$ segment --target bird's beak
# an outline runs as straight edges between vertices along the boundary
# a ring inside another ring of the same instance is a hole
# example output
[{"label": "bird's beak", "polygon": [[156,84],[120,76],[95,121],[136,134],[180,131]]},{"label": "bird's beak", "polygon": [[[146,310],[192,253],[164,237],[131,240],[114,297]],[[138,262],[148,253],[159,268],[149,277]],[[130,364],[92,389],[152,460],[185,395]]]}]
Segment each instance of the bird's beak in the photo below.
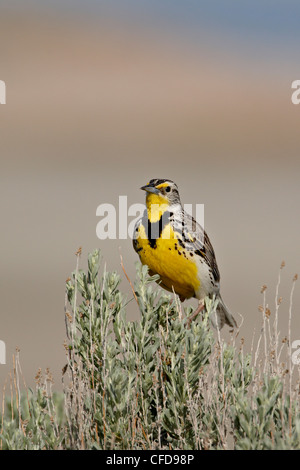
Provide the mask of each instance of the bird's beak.
[{"label": "bird's beak", "polygon": [[160,194],[160,191],[156,188],[152,186],[146,185],[140,188],[142,190],[148,191],[147,192],[155,194]]}]

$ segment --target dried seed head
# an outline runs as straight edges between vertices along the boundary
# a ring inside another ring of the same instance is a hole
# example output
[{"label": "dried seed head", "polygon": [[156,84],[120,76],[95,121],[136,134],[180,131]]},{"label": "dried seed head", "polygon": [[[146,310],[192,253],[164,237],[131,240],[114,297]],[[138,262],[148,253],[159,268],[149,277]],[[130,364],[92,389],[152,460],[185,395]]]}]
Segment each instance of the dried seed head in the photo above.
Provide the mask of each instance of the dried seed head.
[{"label": "dried seed head", "polygon": [[258,311],[263,312],[264,310],[263,306],[261,305],[259,306],[258,307]]},{"label": "dried seed head", "polygon": [[51,372],[49,368],[47,368],[46,371],[46,381],[51,382],[49,383],[54,383],[53,377]]},{"label": "dried seed head", "polygon": [[68,319],[71,324],[73,321],[72,314],[71,316],[70,312],[66,311],[66,313],[65,314]]},{"label": "dried seed head", "polygon": [[42,375],[41,368],[39,368],[35,377],[36,384],[39,385],[40,385]]},{"label": "dried seed head", "polygon": [[264,284],[261,288],[261,293],[263,293],[267,288],[266,284],[265,286]]},{"label": "dried seed head", "polygon": [[281,297],[280,296],[277,300],[277,304],[280,305],[282,302],[283,298]]},{"label": "dried seed head", "polygon": [[293,278],[293,280],[294,282],[298,280],[298,274],[295,274]]},{"label": "dried seed head", "polygon": [[76,251],[75,255],[77,256],[80,256],[82,252],[82,247],[79,247],[80,248]]},{"label": "dried seed head", "polygon": [[271,312],[269,308],[267,307],[265,310],[265,314],[267,318],[269,318],[271,314]]},{"label": "dried seed head", "polygon": [[281,269],[283,269],[285,266],[285,261],[282,261],[280,268]]}]

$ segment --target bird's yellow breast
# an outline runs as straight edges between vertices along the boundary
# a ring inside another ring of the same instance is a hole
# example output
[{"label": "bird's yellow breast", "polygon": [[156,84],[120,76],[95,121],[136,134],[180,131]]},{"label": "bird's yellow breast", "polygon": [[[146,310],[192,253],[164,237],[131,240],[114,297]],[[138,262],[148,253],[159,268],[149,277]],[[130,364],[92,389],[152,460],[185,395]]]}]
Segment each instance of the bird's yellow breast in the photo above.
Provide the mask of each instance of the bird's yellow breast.
[{"label": "bird's yellow breast", "polygon": [[197,275],[197,265],[192,252],[184,249],[180,243],[175,232],[173,230],[172,226],[168,223],[163,229],[159,238],[156,239],[154,244],[149,242],[144,225],[140,224],[136,238],[137,246],[136,248],[140,257],[141,262],[149,266],[150,271],[160,275],[161,285],[165,288],[170,291],[174,290],[182,299],[193,297],[200,286],[200,282]]}]

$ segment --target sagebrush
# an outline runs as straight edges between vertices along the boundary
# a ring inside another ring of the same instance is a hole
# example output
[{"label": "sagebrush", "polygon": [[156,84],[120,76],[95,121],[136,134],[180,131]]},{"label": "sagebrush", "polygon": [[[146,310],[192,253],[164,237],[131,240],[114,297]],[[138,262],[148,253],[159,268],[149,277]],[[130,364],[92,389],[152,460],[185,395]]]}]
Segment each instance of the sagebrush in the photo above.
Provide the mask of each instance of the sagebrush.
[{"label": "sagebrush", "polygon": [[[206,313],[189,323],[188,318],[194,312],[191,307],[183,307],[175,295],[168,295],[154,283],[158,276],[150,277],[146,266],[138,264],[132,299],[127,300],[120,290],[120,275],[102,268],[99,249],[88,256],[87,273],[79,268],[80,251],[78,252],[76,269],[66,284],[66,298],[65,313],[67,338],[65,344],[67,363],[63,371],[64,394],[54,393],[50,371],[43,374],[39,371],[36,378],[36,391],[22,387],[19,353],[14,357],[14,369],[10,379],[10,395],[8,383],[4,386],[0,430],[0,444],[2,449],[259,449],[300,449],[299,383],[295,377],[296,367],[292,364],[290,338],[280,339],[277,329],[279,301],[272,324],[269,310],[265,302],[261,307],[263,322],[256,348],[252,347],[252,354],[246,354],[238,331],[233,331],[229,343],[224,342],[221,332],[212,328],[211,322],[216,306],[215,299],[206,299]],[[127,321],[126,308],[130,301],[139,314],[138,321]]]}]

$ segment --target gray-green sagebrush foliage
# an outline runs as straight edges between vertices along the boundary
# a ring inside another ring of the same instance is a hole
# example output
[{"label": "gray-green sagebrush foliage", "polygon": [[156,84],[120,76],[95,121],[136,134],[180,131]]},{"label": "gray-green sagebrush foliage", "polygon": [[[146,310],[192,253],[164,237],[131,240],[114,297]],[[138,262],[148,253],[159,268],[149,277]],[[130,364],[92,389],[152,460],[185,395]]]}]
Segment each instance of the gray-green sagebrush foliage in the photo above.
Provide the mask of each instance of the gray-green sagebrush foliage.
[{"label": "gray-green sagebrush foliage", "polygon": [[126,317],[127,300],[120,290],[120,275],[102,270],[99,250],[88,256],[88,272],[79,269],[79,253],[76,270],[66,284],[66,303],[65,312],[67,336],[66,345],[67,364],[63,371],[64,395],[52,393],[51,378],[48,373],[43,381],[39,376],[36,392],[30,390],[21,397],[17,386],[15,399],[8,399],[6,411],[2,413],[0,443],[2,448],[51,449],[291,449],[300,448],[300,420],[298,396],[294,388],[286,386],[286,375],[267,358],[254,365],[251,356],[244,354],[242,345],[236,346],[236,332],[229,344],[224,343],[220,332],[212,329],[210,319],[215,311],[215,301],[207,298],[205,314],[189,323],[188,318],[192,313],[192,307],[183,308],[176,296],[168,295],[154,283],[158,276],[150,277],[146,266],[138,265],[133,297],[130,304],[139,314],[138,321],[128,321]]}]

